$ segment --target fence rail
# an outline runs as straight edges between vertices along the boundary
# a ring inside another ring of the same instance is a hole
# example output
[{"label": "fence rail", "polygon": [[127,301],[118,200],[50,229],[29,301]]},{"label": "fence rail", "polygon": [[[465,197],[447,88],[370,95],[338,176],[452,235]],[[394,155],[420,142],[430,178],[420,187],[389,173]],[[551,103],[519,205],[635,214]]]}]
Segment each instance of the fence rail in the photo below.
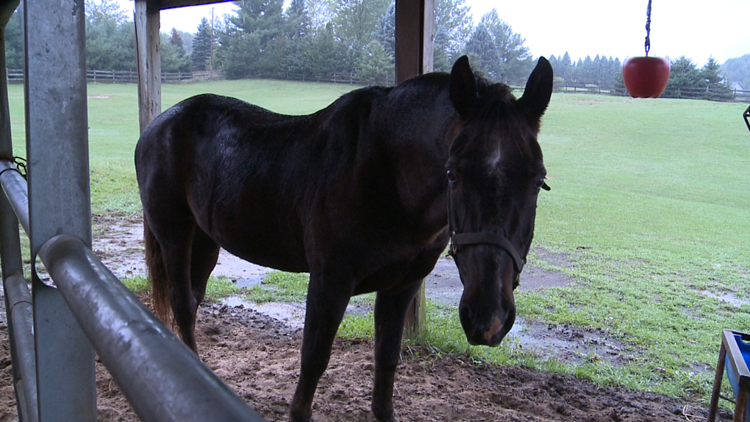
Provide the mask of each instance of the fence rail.
[{"label": "fence rail", "polygon": [[[68,235],[58,235],[45,242],[38,255],[92,345],[141,420],[150,421],[189,421],[201,422],[211,420],[260,422],[264,420],[256,413],[170,332],[107,268],[79,238]],[[19,363],[23,388],[19,392],[26,404],[20,407],[26,412],[36,408],[34,348],[31,319],[31,296],[22,274],[14,274],[4,280],[15,347],[23,356]],[[14,164],[7,160],[0,160],[0,184],[25,230],[29,230],[28,189],[25,179],[15,169]],[[37,420],[37,416],[32,416],[25,420]]]},{"label": "fence rail", "polygon": [[[278,79],[300,81],[354,84],[375,84],[389,86],[394,84],[394,76],[379,78],[372,80],[364,80],[351,73],[336,72],[329,74],[313,76],[295,73],[275,72],[271,73],[260,73],[247,76],[258,79]],[[137,71],[133,70],[120,71],[108,70],[87,70],[87,78],[88,82],[107,83],[137,83]],[[218,71],[194,71],[192,72],[162,72],[161,83],[189,83],[223,78]],[[24,73],[22,69],[7,69],[8,83],[24,83]]]},{"label": "fence rail", "polygon": [[[135,70],[118,71],[110,70],[87,70],[86,74],[88,82],[107,83],[137,83],[138,76]],[[217,77],[216,73],[210,76],[209,72],[162,72],[162,83],[186,83],[215,78]],[[24,83],[24,73],[22,69],[7,69],[7,73],[8,83]]]},{"label": "fence rail", "polygon": [[[661,95],[665,98],[671,98],[694,99],[718,101],[745,102],[750,102],[750,90],[745,90],[733,89],[726,91],[719,91],[711,89],[701,88],[683,88]],[[628,94],[623,86],[611,88],[589,83],[559,83],[554,86],[555,92],[564,93],[583,93],[603,95],[612,95],[627,96]]]},{"label": "fence rail", "polygon": [[[276,79],[300,81],[352,84],[374,84],[388,86],[394,85],[394,77],[385,77],[372,80],[362,80],[352,73],[335,72],[330,74],[313,76],[295,73],[274,72],[272,73],[259,73],[247,76],[256,79]],[[721,92],[700,88],[679,89],[677,95],[665,96],[665,98],[674,98],[697,99],[720,101],[750,102],[750,90],[741,90],[735,89]],[[585,93],[601,95],[616,95],[625,96],[628,94],[622,86],[618,88],[603,87],[597,83],[562,83],[554,85],[555,92],[566,93]],[[137,83],[137,72],[132,70],[124,71],[102,70],[87,70],[87,78],[88,82],[105,83]],[[222,78],[218,72],[200,71],[193,72],[162,72],[161,83],[189,83]],[[7,69],[8,83],[23,83],[24,79],[23,69]],[[732,98],[724,98],[728,95]]]}]

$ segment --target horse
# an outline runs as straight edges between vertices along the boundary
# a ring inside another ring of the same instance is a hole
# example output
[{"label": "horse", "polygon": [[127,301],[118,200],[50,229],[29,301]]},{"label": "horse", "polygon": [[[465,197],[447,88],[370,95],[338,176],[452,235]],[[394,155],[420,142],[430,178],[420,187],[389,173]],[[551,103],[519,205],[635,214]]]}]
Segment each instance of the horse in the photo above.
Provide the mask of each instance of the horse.
[{"label": "horse", "polygon": [[532,241],[538,194],[546,186],[542,152],[537,140],[541,119],[551,98],[553,74],[548,60],[540,58],[529,78],[522,96],[516,100],[508,86],[475,75],[465,55],[456,61],[450,73],[428,73],[392,87],[367,87],[347,93],[324,109],[309,115],[281,115],[233,98],[205,94],[186,99],[159,115],[143,132],[135,149],[135,164],[143,209],[146,258],[157,317],[174,323],[184,343],[197,353],[194,331],[197,308],[203,300],[208,278],[217,261],[220,247],[248,261],[287,272],[309,272],[299,380],[289,408],[291,421],[310,421],[316,387],[329,362],[333,342],[351,296],[377,291],[374,309],[374,379],[371,410],[378,421],[395,421],[392,395],[406,313],[425,278],[449,245],[464,288],[458,309],[468,343],[497,346],[515,323],[514,291]]}]

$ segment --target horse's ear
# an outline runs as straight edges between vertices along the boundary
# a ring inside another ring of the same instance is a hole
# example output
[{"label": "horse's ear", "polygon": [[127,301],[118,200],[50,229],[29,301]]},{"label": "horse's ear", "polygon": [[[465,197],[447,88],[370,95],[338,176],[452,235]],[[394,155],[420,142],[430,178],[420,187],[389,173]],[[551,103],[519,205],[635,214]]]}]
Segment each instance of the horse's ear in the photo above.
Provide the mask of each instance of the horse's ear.
[{"label": "horse's ear", "polygon": [[478,98],[476,79],[470,66],[469,61],[467,56],[461,56],[455,63],[451,71],[450,90],[450,98],[453,105],[457,112],[463,117],[468,117]]},{"label": "horse's ear", "polygon": [[518,104],[526,110],[531,117],[537,119],[541,117],[545,112],[550,100],[553,88],[553,70],[548,60],[544,57],[540,57],[536,66],[532,72],[528,80],[522,97],[518,100]]}]

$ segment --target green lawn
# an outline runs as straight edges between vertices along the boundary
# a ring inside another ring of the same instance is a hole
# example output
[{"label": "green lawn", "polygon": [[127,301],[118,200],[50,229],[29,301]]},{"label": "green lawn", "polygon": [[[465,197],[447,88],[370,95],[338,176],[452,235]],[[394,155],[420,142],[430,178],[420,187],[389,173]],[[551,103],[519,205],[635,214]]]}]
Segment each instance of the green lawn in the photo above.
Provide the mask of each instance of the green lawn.
[{"label": "green lawn", "polygon": [[[571,268],[560,268],[535,256],[536,264],[571,275],[577,282],[572,286],[518,294],[518,314],[527,320],[603,329],[623,343],[632,362],[617,368],[593,357],[589,363],[573,367],[529,355],[512,343],[494,350],[466,345],[455,314],[432,308],[426,341],[438,352],[466,353],[477,359],[517,364],[576,374],[603,383],[657,391],[693,398],[707,398],[723,327],[750,331],[750,305],[736,307],[708,295],[728,295],[750,302],[750,191],[743,185],[750,170],[750,135],[741,118],[744,104],[659,99],[639,100],[617,97],[556,94],[545,117],[540,138],[552,189],[540,195],[535,244],[556,253],[566,253]],[[93,213],[139,213],[139,206],[133,168],[133,151],[138,135],[136,85],[89,85],[89,115]],[[312,113],[355,86],[271,81],[237,81],[163,86],[164,108],[186,97],[204,92],[233,95],[285,114]],[[14,143],[23,147],[22,86],[10,86]],[[342,335],[368,333],[367,323],[352,318],[345,324]]]}]

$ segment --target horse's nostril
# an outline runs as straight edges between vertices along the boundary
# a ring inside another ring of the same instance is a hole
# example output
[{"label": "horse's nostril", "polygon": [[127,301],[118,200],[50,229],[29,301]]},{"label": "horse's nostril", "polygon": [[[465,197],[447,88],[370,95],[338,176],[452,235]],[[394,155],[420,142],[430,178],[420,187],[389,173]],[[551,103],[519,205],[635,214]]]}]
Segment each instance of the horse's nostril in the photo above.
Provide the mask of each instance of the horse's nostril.
[{"label": "horse's nostril", "polygon": [[485,341],[489,344],[492,342],[492,338],[503,328],[503,322],[496,316],[495,316],[489,329],[484,333],[483,337]]}]

